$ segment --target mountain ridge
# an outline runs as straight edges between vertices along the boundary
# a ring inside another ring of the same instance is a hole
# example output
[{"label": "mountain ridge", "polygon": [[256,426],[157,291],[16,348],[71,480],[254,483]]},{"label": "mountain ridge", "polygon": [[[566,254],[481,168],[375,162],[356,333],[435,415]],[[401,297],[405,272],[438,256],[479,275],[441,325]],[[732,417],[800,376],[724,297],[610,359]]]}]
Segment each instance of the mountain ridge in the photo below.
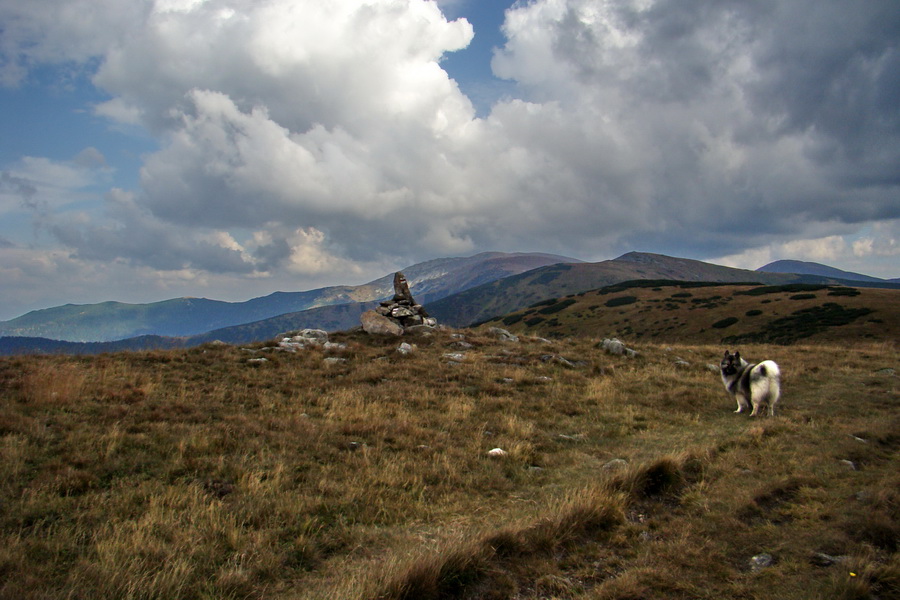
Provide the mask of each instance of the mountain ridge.
[{"label": "mountain ridge", "polygon": [[[148,335],[179,337],[198,335],[211,331],[325,306],[377,301],[393,294],[393,272],[367,283],[356,286],[331,286],[300,292],[278,292],[240,302],[228,302],[203,298],[184,297],[143,304],[131,304],[112,301],[83,305],[70,304],[32,311],[14,319],[0,322],[0,336],[17,337],[36,337],[74,342],[107,342]],[[415,264],[403,270],[418,301],[427,302],[482,284],[493,279],[558,262],[578,262],[578,259],[543,253],[512,253],[486,252],[467,257],[448,257]]]},{"label": "mountain ridge", "polygon": [[851,281],[862,281],[874,283],[899,283],[900,279],[885,279],[839,269],[821,263],[788,259],[775,261],[758,268],[758,272],[781,273],[790,273],[806,275],[813,275],[827,277],[833,277]]},{"label": "mountain ridge", "polygon": [[[491,281],[442,298],[427,305],[427,310],[443,324],[456,327],[469,326],[511,313],[538,302],[581,293],[628,281],[676,280],[687,282],[749,283],[771,285],[804,284],[851,285],[858,287],[875,287],[900,288],[897,284],[885,283],[857,282],[811,275],[769,273],[732,268],[694,260],[649,253],[629,252],[615,259],[593,263],[557,263]],[[220,328],[189,336],[165,337],[146,335],[116,342],[83,344],[34,338],[0,338],[0,354],[35,352],[92,353],[110,351],[192,346],[217,341],[234,344],[244,344],[267,340],[287,331],[306,328],[321,328],[331,331],[350,329],[358,325],[361,313],[374,306],[375,302],[350,302],[287,313],[252,322]]]}]

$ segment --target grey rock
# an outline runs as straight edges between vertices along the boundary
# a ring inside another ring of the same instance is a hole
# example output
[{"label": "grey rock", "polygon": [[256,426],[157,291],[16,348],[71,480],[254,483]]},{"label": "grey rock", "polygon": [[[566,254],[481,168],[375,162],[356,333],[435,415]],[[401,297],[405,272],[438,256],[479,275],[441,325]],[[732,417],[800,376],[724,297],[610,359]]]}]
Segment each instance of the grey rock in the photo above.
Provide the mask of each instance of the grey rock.
[{"label": "grey rock", "polygon": [[810,557],[810,563],[817,566],[826,567],[844,562],[849,558],[846,556],[833,556],[825,553],[815,552]]},{"label": "grey rock", "polygon": [[405,276],[402,272],[396,272],[394,276],[393,283],[395,294],[393,298],[393,302],[405,302],[411,305],[415,304],[414,300],[409,288],[408,282]]},{"label": "grey rock", "polygon": [[749,561],[749,565],[752,572],[757,572],[766,568],[771,567],[774,563],[774,558],[769,553],[763,553],[752,557]]},{"label": "grey rock", "polygon": [[561,365],[567,368],[575,368],[576,364],[560,355],[556,354],[546,354],[548,355],[543,355],[539,358],[544,362],[552,363]]},{"label": "grey rock", "polygon": [[396,319],[407,318],[417,316],[415,311],[412,308],[404,306],[397,306],[391,309],[391,316]]},{"label": "grey rock", "polygon": [[519,342],[519,337],[515,335],[504,329],[496,327],[492,327],[488,329],[488,333],[501,341],[510,342]]},{"label": "grey rock", "polygon": [[371,310],[363,313],[360,318],[363,329],[367,334],[380,335],[403,336],[404,328],[398,323],[390,318]]},{"label": "grey rock", "polygon": [[411,354],[416,350],[416,346],[408,343],[404,342],[397,348],[397,352],[402,355],[407,355]]},{"label": "grey rock", "polygon": [[626,347],[625,344],[616,338],[608,338],[601,341],[598,345],[598,347],[613,355],[624,356],[630,358],[634,358],[639,354],[634,350]]},{"label": "grey rock", "polygon": [[604,464],[601,468],[606,471],[618,469],[622,468],[627,467],[628,463],[625,459],[617,458],[611,460]]}]

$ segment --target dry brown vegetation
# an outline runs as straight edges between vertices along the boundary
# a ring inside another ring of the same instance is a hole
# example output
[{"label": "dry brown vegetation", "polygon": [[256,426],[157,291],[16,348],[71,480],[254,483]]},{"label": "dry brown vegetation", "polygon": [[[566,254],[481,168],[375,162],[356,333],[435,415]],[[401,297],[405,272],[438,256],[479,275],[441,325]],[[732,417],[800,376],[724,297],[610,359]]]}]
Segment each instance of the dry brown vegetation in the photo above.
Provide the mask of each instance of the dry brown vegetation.
[{"label": "dry brown vegetation", "polygon": [[593,337],[619,336],[627,339],[676,342],[744,344],[749,343],[840,343],[848,339],[874,342],[900,339],[900,290],[800,284],[774,286],[724,284],[696,282],[631,281],[559,299],[553,298],[516,312],[492,320],[490,324],[533,335],[548,337],[584,336]]},{"label": "dry brown vegetation", "polygon": [[[502,343],[479,331],[465,331],[468,350],[449,332],[413,340],[418,350],[407,357],[395,352],[399,341],[350,333],[332,336],[349,346],[333,356],[316,349],[290,354],[211,345],[185,351],[123,353],[86,357],[36,356],[0,360],[0,598],[270,598],[411,599],[866,598],[900,598],[900,482],[897,347],[890,343],[852,346],[740,346],[743,356],[777,360],[785,373],[779,417],[753,419],[736,414],[710,364],[718,364],[723,347],[631,343],[641,354],[633,359],[605,355],[588,339]],[[772,556],[772,565],[754,570],[749,561],[762,553]],[[546,359],[549,354],[566,357],[574,368]],[[486,454],[495,446],[508,452],[497,459]]]}]

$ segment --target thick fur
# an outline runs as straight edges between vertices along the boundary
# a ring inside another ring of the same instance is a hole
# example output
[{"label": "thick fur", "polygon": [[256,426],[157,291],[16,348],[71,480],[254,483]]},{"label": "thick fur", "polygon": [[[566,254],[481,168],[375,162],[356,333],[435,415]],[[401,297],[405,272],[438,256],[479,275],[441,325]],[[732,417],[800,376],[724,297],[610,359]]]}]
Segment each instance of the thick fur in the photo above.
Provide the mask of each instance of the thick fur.
[{"label": "thick fur", "polygon": [[774,361],[767,360],[757,364],[751,364],[739,356],[739,351],[732,354],[726,350],[721,363],[721,374],[726,390],[737,403],[736,413],[740,413],[745,409],[752,406],[751,416],[758,416],[760,408],[767,407],[769,416],[775,416],[775,406],[780,397],[780,369]]}]

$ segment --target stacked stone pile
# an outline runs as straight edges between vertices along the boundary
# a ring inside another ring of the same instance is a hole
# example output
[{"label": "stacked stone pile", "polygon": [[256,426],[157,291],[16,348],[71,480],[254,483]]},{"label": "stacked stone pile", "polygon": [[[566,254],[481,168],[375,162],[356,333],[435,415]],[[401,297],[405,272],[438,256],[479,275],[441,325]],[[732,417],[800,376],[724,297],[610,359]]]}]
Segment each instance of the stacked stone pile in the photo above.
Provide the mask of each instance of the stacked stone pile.
[{"label": "stacked stone pile", "polygon": [[375,334],[402,335],[406,332],[417,328],[428,329],[436,327],[437,323],[436,319],[430,317],[421,305],[416,303],[409,289],[409,285],[403,273],[397,272],[394,277],[394,287],[395,293],[393,299],[382,301],[378,307],[361,315],[361,324],[366,333]]}]

